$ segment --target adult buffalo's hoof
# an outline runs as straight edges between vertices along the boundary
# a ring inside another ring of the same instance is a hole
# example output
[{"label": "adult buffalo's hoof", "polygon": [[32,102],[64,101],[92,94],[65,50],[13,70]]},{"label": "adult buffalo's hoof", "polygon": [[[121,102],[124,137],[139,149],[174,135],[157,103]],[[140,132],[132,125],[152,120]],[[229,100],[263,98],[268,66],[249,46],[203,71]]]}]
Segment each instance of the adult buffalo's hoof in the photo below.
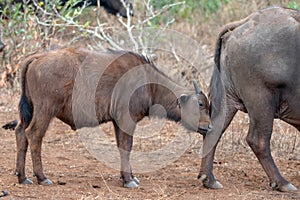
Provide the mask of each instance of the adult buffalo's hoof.
[{"label": "adult buffalo's hoof", "polygon": [[198,178],[203,182],[204,187],[212,189],[221,189],[223,188],[222,184],[218,181],[217,180],[211,181],[208,180],[207,175],[203,174]]},{"label": "adult buffalo's hoof", "polygon": [[139,179],[137,177],[133,177],[133,181],[137,184],[139,185],[140,183]]},{"label": "adult buffalo's hoof", "polygon": [[21,184],[28,185],[33,184],[33,180],[32,182],[31,180],[27,178],[22,182],[21,183]]},{"label": "adult buffalo's hoof", "polygon": [[44,186],[48,186],[53,184],[51,180],[47,179],[44,180],[40,182],[39,183],[39,184]]},{"label": "adult buffalo's hoof", "polygon": [[270,185],[272,186],[271,187],[274,189],[278,190],[282,192],[290,192],[297,191],[297,188],[293,185],[290,183],[287,184],[282,186],[277,186],[277,184],[275,183]]},{"label": "adult buffalo's hoof", "polygon": [[218,181],[216,181],[212,184],[204,184],[205,187],[212,189],[222,189],[223,188],[222,184]]},{"label": "adult buffalo's hoof", "polygon": [[280,190],[280,191],[285,192],[290,192],[297,191],[297,188],[293,185],[290,183],[288,183],[288,184],[281,187]]},{"label": "adult buffalo's hoof", "polygon": [[138,185],[134,180],[127,183],[124,183],[124,187],[127,188],[134,188],[138,187]]}]

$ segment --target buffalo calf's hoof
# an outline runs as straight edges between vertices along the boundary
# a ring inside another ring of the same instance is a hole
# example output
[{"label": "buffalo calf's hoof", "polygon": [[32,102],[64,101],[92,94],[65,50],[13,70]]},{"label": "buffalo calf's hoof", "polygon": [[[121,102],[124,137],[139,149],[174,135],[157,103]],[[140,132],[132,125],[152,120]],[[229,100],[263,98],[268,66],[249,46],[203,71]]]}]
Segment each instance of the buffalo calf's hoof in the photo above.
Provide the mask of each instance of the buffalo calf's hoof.
[{"label": "buffalo calf's hoof", "polygon": [[204,184],[205,187],[212,189],[222,189],[223,188],[222,184],[218,181],[216,181],[212,184]]},{"label": "buffalo calf's hoof", "polygon": [[138,187],[138,185],[134,180],[127,183],[124,183],[124,187],[127,188],[134,188]]},{"label": "buffalo calf's hoof", "polygon": [[28,185],[33,184],[33,180],[32,182],[31,180],[27,178],[22,182],[21,183],[21,184]]},{"label": "buffalo calf's hoof", "polygon": [[139,179],[137,177],[133,177],[133,181],[137,184],[139,185],[140,183]]},{"label": "buffalo calf's hoof", "polygon": [[218,181],[214,180],[215,181],[209,181],[209,179],[208,179],[206,174],[203,174],[198,177],[203,183],[204,187],[212,189],[221,189],[223,188],[222,184]]},{"label": "buffalo calf's hoof", "polygon": [[2,191],[0,191],[0,197],[3,197],[8,195],[10,193],[8,191],[4,190]]},{"label": "buffalo calf's hoof", "polygon": [[41,185],[48,186],[53,184],[51,180],[47,179],[44,180],[38,183]]}]

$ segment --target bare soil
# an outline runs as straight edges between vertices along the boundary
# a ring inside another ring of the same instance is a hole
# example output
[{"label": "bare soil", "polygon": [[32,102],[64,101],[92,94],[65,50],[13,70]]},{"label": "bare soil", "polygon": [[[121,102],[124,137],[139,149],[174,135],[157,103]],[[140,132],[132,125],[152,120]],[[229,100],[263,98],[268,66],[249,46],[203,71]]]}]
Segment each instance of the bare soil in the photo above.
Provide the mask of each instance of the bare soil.
[{"label": "bare soil", "polygon": [[[163,168],[149,173],[141,173],[135,174],[141,181],[139,188],[127,189],[122,187],[119,171],[108,167],[93,157],[87,150],[78,136],[78,132],[73,131],[59,120],[54,120],[45,137],[43,145],[43,161],[45,174],[54,182],[53,186],[39,186],[32,174],[30,152],[27,157],[26,169],[28,177],[34,181],[34,185],[21,185],[17,183],[17,178],[14,174],[16,150],[14,132],[0,129],[0,190],[9,190],[9,195],[0,199],[128,199],[248,199],[300,199],[300,192],[290,193],[282,193],[271,189],[265,173],[252,152],[239,136],[234,137],[228,133],[230,138],[223,137],[216,156],[214,172],[225,188],[218,190],[205,189],[197,178],[200,165],[199,147],[201,143],[201,137],[196,137],[199,142],[188,149],[178,160]],[[291,154],[287,154],[282,151],[274,151],[276,162],[282,174],[300,190],[300,171],[299,142],[295,130],[289,128],[291,133],[288,140]],[[20,95],[5,91],[1,91],[0,100],[0,121],[1,125],[17,117],[17,102]],[[239,131],[246,132],[247,126],[238,123],[245,116],[240,116],[229,132]],[[167,127],[164,131],[171,134],[179,125],[167,122]],[[109,123],[104,125],[104,129],[112,135],[113,131]],[[151,143],[141,145],[138,141],[135,145],[143,146],[144,150],[151,147]],[[279,144],[286,142],[285,138],[279,138]],[[168,133],[165,137],[161,137],[160,141],[169,138]],[[275,140],[273,146],[277,145]]]}]

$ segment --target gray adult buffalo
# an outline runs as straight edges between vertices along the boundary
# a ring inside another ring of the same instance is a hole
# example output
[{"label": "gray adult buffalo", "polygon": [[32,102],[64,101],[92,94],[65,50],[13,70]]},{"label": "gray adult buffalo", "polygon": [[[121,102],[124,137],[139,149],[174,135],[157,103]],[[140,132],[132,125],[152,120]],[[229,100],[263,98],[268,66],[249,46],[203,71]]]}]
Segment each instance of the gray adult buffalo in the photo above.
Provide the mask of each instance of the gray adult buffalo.
[{"label": "gray adult buffalo", "polygon": [[252,14],[243,20],[226,25],[222,30],[217,41],[215,56],[215,65],[210,85],[211,115],[212,124],[214,128],[211,132],[207,133],[204,137],[203,157],[199,177],[203,182],[204,186],[211,188],[222,188],[222,186],[215,178],[212,172],[213,168],[213,160],[216,147],[221,136],[228,126],[238,110],[248,113],[250,120],[249,131],[246,140],[258,159],[270,180],[270,186],[281,191],[293,191],[298,189],[282,177],[272,157],[270,149],[270,142],[272,131],[274,118],[280,119],[290,124],[300,130],[300,18],[300,11],[278,7],[270,7]]}]

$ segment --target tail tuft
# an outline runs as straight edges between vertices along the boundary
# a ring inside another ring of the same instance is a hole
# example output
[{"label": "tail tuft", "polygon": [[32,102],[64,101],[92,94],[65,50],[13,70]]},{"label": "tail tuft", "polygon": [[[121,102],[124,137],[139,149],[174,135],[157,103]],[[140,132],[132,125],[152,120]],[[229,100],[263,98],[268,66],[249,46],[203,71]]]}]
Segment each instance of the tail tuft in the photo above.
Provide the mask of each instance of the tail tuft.
[{"label": "tail tuft", "polygon": [[33,56],[31,56],[21,63],[21,66],[23,66],[21,73],[21,98],[19,104],[19,110],[20,122],[24,128],[27,128],[30,123],[32,119],[32,115],[33,111],[32,103],[29,96],[26,93],[27,89],[26,78],[27,71],[29,67],[29,66],[34,60],[40,56],[41,55],[37,54]]},{"label": "tail tuft", "polygon": [[12,121],[2,126],[2,128],[9,130],[15,130],[16,127],[18,123],[18,120],[13,120],[15,121]]}]

